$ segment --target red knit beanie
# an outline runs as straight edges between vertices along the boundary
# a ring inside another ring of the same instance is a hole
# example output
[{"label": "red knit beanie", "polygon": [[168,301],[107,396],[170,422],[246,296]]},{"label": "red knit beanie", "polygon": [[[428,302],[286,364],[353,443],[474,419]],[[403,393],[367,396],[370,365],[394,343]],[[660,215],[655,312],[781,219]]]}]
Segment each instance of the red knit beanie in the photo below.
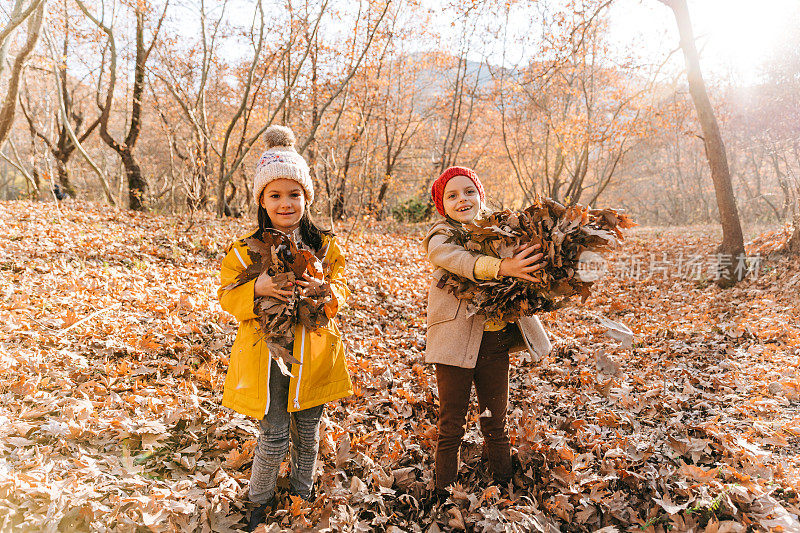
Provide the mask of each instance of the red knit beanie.
[{"label": "red knit beanie", "polygon": [[465,167],[459,167],[455,166],[447,169],[434,181],[431,187],[431,192],[434,203],[438,212],[445,217],[445,212],[443,204],[443,195],[447,182],[452,178],[456,176],[465,176],[471,179],[478,191],[481,202],[485,202],[485,194],[482,184],[476,174],[473,170]]}]

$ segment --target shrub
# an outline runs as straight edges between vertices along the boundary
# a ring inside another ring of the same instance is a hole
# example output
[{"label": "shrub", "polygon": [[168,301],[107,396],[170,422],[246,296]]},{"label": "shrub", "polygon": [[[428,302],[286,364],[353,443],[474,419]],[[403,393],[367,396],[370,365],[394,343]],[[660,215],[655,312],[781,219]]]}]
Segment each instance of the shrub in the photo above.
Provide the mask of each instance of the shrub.
[{"label": "shrub", "polygon": [[412,222],[421,222],[427,220],[430,215],[430,206],[427,198],[414,196],[393,207],[391,211],[394,218],[399,221]]}]

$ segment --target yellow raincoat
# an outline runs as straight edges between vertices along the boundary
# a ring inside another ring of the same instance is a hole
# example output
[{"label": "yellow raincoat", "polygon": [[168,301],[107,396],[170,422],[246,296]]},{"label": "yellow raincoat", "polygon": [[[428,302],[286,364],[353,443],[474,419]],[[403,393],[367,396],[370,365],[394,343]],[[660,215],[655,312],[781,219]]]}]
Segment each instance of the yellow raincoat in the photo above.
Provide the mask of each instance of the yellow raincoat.
[{"label": "yellow raincoat", "polygon": [[[217,295],[222,307],[240,322],[223,390],[223,405],[245,415],[262,419],[269,405],[269,384],[271,356],[257,325],[257,316],[254,312],[254,280],[228,291],[222,288],[232,283],[251,261],[244,240],[240,239],[230,246],[221,264],[221,285]],[[294,356],[301,364],[292,364],[287,411],[292,412],[309,408],[354,394],[346,365],[341,333],[332,319],[326,327],[311,332],[301,325],[295,326]],[[335,238],[325,236],[323,243],[323,268],[326,278],[330,283],[334,298],[327,306],[329,316],[333,316],[345,303],[349,293],[344,275],[344,258]]]}]

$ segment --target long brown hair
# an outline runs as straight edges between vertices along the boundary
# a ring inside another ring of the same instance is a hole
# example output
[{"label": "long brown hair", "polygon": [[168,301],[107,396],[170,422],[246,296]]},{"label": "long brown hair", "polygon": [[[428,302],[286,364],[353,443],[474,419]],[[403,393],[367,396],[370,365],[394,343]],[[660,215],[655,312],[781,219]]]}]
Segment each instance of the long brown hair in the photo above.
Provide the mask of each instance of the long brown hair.
[{"label": "long brown hair", "polygon": [[[300,220],[299,230],[301,239],[307,244],[316,252],[322,248],[324,237],[334,235],[332,231],[321,228],[312,221],[306,209]],[[275,228],[266,210],[263,206],[258,206],[258,220],[259,228],[253,236],[258,239],[262,239],[263,233],[267,228]]]}]

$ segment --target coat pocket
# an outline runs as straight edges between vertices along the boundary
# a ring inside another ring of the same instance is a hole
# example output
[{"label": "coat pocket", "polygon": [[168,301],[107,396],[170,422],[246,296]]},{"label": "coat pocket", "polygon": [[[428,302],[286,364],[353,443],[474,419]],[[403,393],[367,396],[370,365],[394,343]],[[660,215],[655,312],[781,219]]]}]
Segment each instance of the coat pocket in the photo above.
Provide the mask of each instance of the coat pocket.
[{"label": "coat pocket", "polygon": [[337,339],[341,340],[342,335],[336,324],[332,318],[328,323],[328,324],[319,328],[311,333],[311,335],[327,335]]},{"label": "coat pocket", "polygon": [[266,347],[260,340],[253,327],[242,325],[238,332],[232,348],[232,353],[226,379],[226,386],[230,385],[231,389],[238,395],[250,398],[258,399],[264,394],[262,380],[262,359],[270,360]]},{"label": "coat pocket", "polygon": [[427,326],[430,327],[437,324],[454,320],[458,314],[462,302],[454,296],[448,292],[435,286],[436,280],[431,286],[429,292],[427,314]]},{"label": "coat pocket", "polygon": [[[337,374],[337,365],[343,368],[346,375],[346,367],[344,361],[344,350],[340,332],[321,328],[306,337],[306,350],[298,377],[301,381],[300,389],[305,391],[327,387],[332,382],[343,378]],[[303,395],[299,402],[304,403],[309,400],[308,396]]]}]

